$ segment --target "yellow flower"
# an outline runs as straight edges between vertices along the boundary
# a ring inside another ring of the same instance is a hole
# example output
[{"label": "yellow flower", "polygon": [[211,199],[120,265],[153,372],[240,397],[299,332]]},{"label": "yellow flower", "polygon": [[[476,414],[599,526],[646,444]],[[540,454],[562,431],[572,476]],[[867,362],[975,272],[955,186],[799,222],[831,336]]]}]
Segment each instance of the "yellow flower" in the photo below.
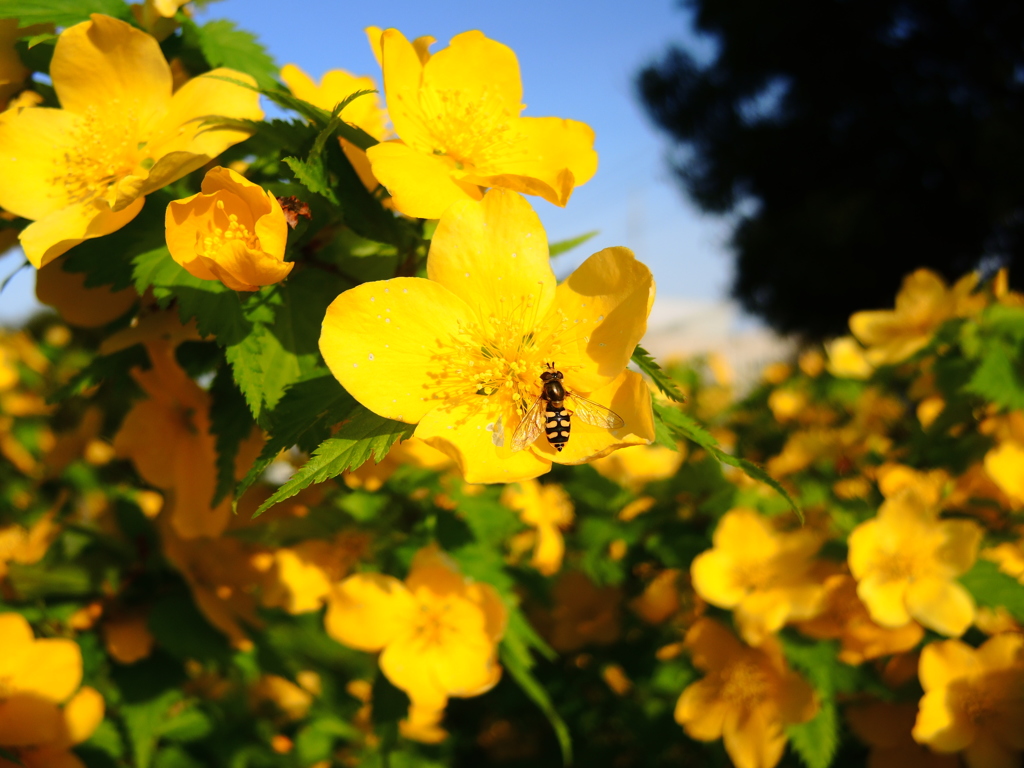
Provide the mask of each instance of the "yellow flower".
[{"label": "yellow flower", "polygon": [[584,123],[556,118],[522,118],[522,90],[518,62],[512,50],[474,30],[454,37],[448,47],[424,60],[414,46],[397,29],[388,29],[381,36],[382,65],[388,109],[399,139],[372,146],[367,153],[375,175],[390,192],[398,209],[411,217],[438,218],[455,200],[480,200],[482,187],[500,187],[538,196],[564,207],[575,186],[590,180],[597,168],[597,154],[592,150],[594,132]]},{"label": "yellow flower", "polygon": [[365,651],[382,651],[379,662],[382,673],[396,686],[407,693],[415,706],[436,710],[443,709],[449,697],[473,697],[493,688],[501,676],[496,647],[505,631],[507,612],[496,591],[489,585],[474,581],[460,574],[452,560],[432,546],[417,552],[405,583],[381,574],[362,573],[349,577],[338,585],[329,599],[325,625],[328,634],[341,643]]},{"label": "yellow flower", "polygon": [[605,457],[592,461],[592,466],[602,475],[637,493],[648,483],[666,479],[674,476],[686,457],[686,446],[681,446],[677,452],[663,445],[648,445],[623,448]]},{"label": "yellow flower", "polygon": [[49,71],[63,109],[29,108],[0,115],[0,207],[34,221],[21,234],[21,244],[31,264],[40,268],[82,241],[108,234],[126,225],[141,211],[144,197],[205,164],[231,146],[247,138],[248,133],[235,129],[202,126],[205,118],[215,115],[231,118],[262,119],[257,92],[217,78],[223,75],[255,84],[250,76],[222,68],[190,81],[172,94],[171,70],[154,38],[117,19],[94,13],[92,20],[67,28],[58,39]]},{"label": "yellow flower", "polygon": [[[556,287],[543,228],[529,204],[516,193],[492,189],[481,202],[459,201],[446,212],[435,231],[427,263],[427,278],[400,278],[363,284],[340,295],[327,310],[319,346],[332,373],[359,402],[379,415],[417,425],[415,435],[452,457],[469,483],[508,482],[536,477],[550,469],[551,463],[580,464],[624,446],[650,443],[654,436],[650,392],[640,375],[624,369],[645,329],[654,288],[649,270],[625,248],[609,248],[590,257],[564,282]],[[541,395],[540,376],[551,362],[562,374],[567,388],[619,414],[625,425],[614,429],[593,426],[578,418],[572,420],[571,437],[560,453],[542,435],[524,450],[511,451],[515,429]]]},{"label": "yellow flower", "polygon": [[[358,77],[340,69],[327,71],[318,85],[306,73],[294,64],[286,64],[280,71],[280,77],[296,97],[316,106],[329,111],[353,93],[366,90],[374,91],[379,88],[372,77]],[[379,95],[367,94],[357,98],[343,109],[341,116],[344,121],[357,126],[379,141],[385,140],[389,133],[387,126],[387,113],[382,106]]]},{"label": "yellow flower", "polygon": [[913,620],[897,628],[883,627],[873,621],[866,608],[857,595],[855,580],[847,574],[839,573],[828,577],[824,584],[826,594],[823,612],[813,619],[799,623],[797,627],[803,634],[819,639],[839,639],[842,645],[838,655],[839,660],[849,665],[858,665],[867,660],[901,653],[916,647],[924,635],[924,629]]},{"label": "yellow flower", "polygon": [[552,484],[543,485],[532,479],[507,486],[503,492],[501,500],[504,505],[518,512],[522,521],[536,529],[536,545],[531,563],[541,574],[550,575],[556,573],[561,567],[565,546],[561,531],[572,524],[574,517],[574,507],[571,499],[562,487]]},{"label": "yellow flower", "polygon": [[102,326],[121,316],[140,298],[132,287],[112,292],[109,286],[86,287],[86,274],[64,271],[62,257],[36,271],[36,296],[39,301],[56,309],[65,322],[76,327],[95,328]]},{"label": "yellow flower", "polygon": [[975,562],[982,534],[980,526],[972,520],[939,520],[937,507],[928,503],[914,488],[910,487],[883,502],[876,517],[857,526],[850,534],[848,561],[851,572],[858,582],[857,593],[866,606],[873,620],[884,627],[895,628],[904,626],[912,619],[937,632],[951,636],[960,636],[972,624],[974,616],[974,601],[970,594],[954,579],[970,569]]},{"label": "yellow flower", "polygon": [[[0,617],[0,746],[25,748],[44,747],[65,748],[88,737],[102,718],[103,700],[92,688],[79,689],[82,676],[82,657],[78,644],[68,639],[36,639],[27,621],[17,613],[2,613]],[[96,719],[97,702],[100,715]]]},{"label": "yellow flower", "polygon": [[107,651],[114,660],[122,664],[132,664],[149,656],[155,643],[155,638],[148,628],[148,613],[143,610],[134,609],[121,611],[105,619],[102,624],[102,632]]},{"label": "yellow flower", "polygon": [[919,674],[924,693],[912,734],[915,740],[943,753],[962,752],[968,768],[1012,768],[1021,764],[1021,753],[1024,748],[1024,635],[1016,632],[994,636],[977,649],[955,640],[933,643],[925,647],[921,655]]},{"label": "yellow flower", "polygon": [[175,17],[179,9],[187,4],[191,0],[144,0],[144,2],[132,4],[130,8],[134,17],[139,25],[158,40],[162,41],[171,35],[177,27]]},{"label": "yellow flower", "polygon": [[939,275],[927,269],[920,269],[906,277],[896,298],[894,310],[862,311],[851,316],[849,323],[853,335],[868,348],[867,359],[875,366],[902,362],[926,346],[939,326],[952,317],[966,315],[978,308],[977,300],[970,296],[978,281],[978,275],[972,272],[960,280],[950,290]]},{"label": "yellow flower", "polygon": [[370,540],[365,534],[341,532],[331,541],[315,539],[306,540],[289,547],[281,547],[273,551],[273,568],[264,584],[262,599],[264,604],[271,607],[279,606],[290,613],[297,614],[320,609],[330,594],[334,584],[343,578],[366,551]]},{"label": "yellow flower", "polygon": [[917,711],[913,704],[878,702],[847,707],[844,712],[845,718],[854,734],[871,748],[867,764],[871,768],[958,768],[959,764],[955,757],[934,753],[924,746],[915,742],[911,735]]},{"label": "yellow flower", "polygon": [[28,564],[35,563],[43,558],[50,546],[60,533],[61,527],[53,522],[53,511],[42,516],[27,528],[17,524],[0,527],[0,580],[7,576],[9,563]]},{"label": "yellow flower", "polygon": [[822,585],[813,570],[815,563],[814,557],[823,542],[819,534],[808,528],[787,532],[777,532],[768,519],[751,509],[734,509],[721,518],[713,537],[713,548],[698,555],[690,566],[694,590],[708,603],[733,610],[742,636],[749,644],[758,645],[789,622],[809,619],[821,610],[824,593]]},{"label": "yellow flower", "polygon": [[167,246],[173,259],[196,278],[219,281],[229,288],[240,291],[256,291],[262,286],[274,284],[287,277],[294,265],[284,260],[288,229],[285,215],[276,197],[229,168],[215,167],[207,173],[202,183],[202,192],[167,205],[165,221]]},{"label": "yellow flower", "polygon": [[722,738],[728,755],[737,768],[773,768],[782,757],[786,742],[785,726],[810,721],[817,709],[816,698],[812,689],[800,676],[788,669],[777,642],[771,637],[759,648],[750,648],[741,643],[722,625],[712,619],[700,619],[687,633],[685,643],[690,652],[694,666],[706,673],[703,679],[690,685],[682,693],[675,708],[675,719],[692,739],[710,741]]}]

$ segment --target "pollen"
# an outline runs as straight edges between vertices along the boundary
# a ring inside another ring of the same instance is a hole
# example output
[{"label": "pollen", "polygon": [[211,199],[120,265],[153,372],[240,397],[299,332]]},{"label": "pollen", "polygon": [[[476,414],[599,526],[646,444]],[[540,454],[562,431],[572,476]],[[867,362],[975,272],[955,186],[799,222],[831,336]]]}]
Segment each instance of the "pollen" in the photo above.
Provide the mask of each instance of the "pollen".
[{"label": "pollen", "polygon": [[64,154],[63,166],[55,169],[55,178],[50,182],[58,189],[62,189],[70,202],[82,203],[105,197],[112,186],[135,170],[144,158],[145,143],[138,140],[139,130],[137,117],[131,109],[124,113],[116,109],[116,101],[106,106],[119,113],[118,120],[111,122],[102,120],[98,108],[93,106],[88,109],[72,132],[70,147]]},{"label": "pollen", "polygon": [[241,242],[248,248],[259,251],[260,245],[259,240],[246,224],[242,222],[237,214],[233,213],[228,214],[223,200],[217,200],[214,213],[205,232],[197,233],[197,252],[204,255],[213,255],[227,245],[233,242]]}]

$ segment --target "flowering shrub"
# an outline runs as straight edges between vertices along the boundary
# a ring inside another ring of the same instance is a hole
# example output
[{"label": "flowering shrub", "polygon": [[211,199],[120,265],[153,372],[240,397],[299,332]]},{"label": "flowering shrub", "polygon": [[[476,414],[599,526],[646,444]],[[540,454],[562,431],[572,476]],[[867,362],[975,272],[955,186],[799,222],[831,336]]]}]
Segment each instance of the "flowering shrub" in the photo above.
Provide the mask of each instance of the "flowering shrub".
[{"label": "flowering shrub", "polygon": [[[660,367],[639,346],[655,294],[650,271],[626,248],[605,247],[558,285],[545,234],[526,194],[561,205],[596,169],[590,128],[567,119],[523,117],[516,55],[480,32],[466,32],[432,55],[432,37],[409,42],[398,30],[366,30],[384,70],[383,94],[366,92],[374,80],[337,71],[315,81],[292,65],[279,70],[253,39],[224,22],[195,23],[184,2],[11,1],[0,24],[0,155],[16,172],[0,176],[3,245],[19,236],[50,312],[0,339],[0,766],[67,767],[566,765],[853,766],[897,761],[999,768],[1020,763],[1024,693],[1024,298],[1007,291],[1005,275],[966,277],[951,288],[926,270],[910,275],[892,310],[873,309],[851,317],[851,336],[770,367],[742,397],[719,358]],[[263,122],[258,94],[295,114]]]}]

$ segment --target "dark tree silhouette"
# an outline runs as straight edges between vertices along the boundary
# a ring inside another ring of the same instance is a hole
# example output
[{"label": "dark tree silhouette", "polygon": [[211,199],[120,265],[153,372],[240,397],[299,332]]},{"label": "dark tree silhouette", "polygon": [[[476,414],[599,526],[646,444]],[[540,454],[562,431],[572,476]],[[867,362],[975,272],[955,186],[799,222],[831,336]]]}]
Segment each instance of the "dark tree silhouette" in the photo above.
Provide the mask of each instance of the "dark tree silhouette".
[{"label": "dark tree silhouette", "polygon": [[673,163],[689,195],[707,212],[737,214],[731,245],[738,259],[733,294],[750,310],[778,329],[816,337],[843,332],[851,311],[891,306],[903,274],[925,265],[952,279],[977,266],[1011,265],[1011,280],[1018,286],[1024,282],[1024,5],[1018,0],[693,0],[696,27],[718,45],[711,62],[701,63],[677,47],[640,73],[638,87],[650,114],[680,145]]}]

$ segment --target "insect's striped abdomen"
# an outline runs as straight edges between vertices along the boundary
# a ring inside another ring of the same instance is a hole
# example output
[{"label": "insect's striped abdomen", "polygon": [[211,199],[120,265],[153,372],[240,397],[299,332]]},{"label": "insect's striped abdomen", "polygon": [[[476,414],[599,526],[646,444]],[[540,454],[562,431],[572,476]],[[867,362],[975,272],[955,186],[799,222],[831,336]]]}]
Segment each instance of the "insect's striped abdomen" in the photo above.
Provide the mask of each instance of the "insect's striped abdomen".
[{"label": "insect's striped abdomen", "polygon": [[571,426],[570,414],[561,403],[553,403],[549,401],[545,413],[545,429],[548,442],[560,452],[569,439]]}]

